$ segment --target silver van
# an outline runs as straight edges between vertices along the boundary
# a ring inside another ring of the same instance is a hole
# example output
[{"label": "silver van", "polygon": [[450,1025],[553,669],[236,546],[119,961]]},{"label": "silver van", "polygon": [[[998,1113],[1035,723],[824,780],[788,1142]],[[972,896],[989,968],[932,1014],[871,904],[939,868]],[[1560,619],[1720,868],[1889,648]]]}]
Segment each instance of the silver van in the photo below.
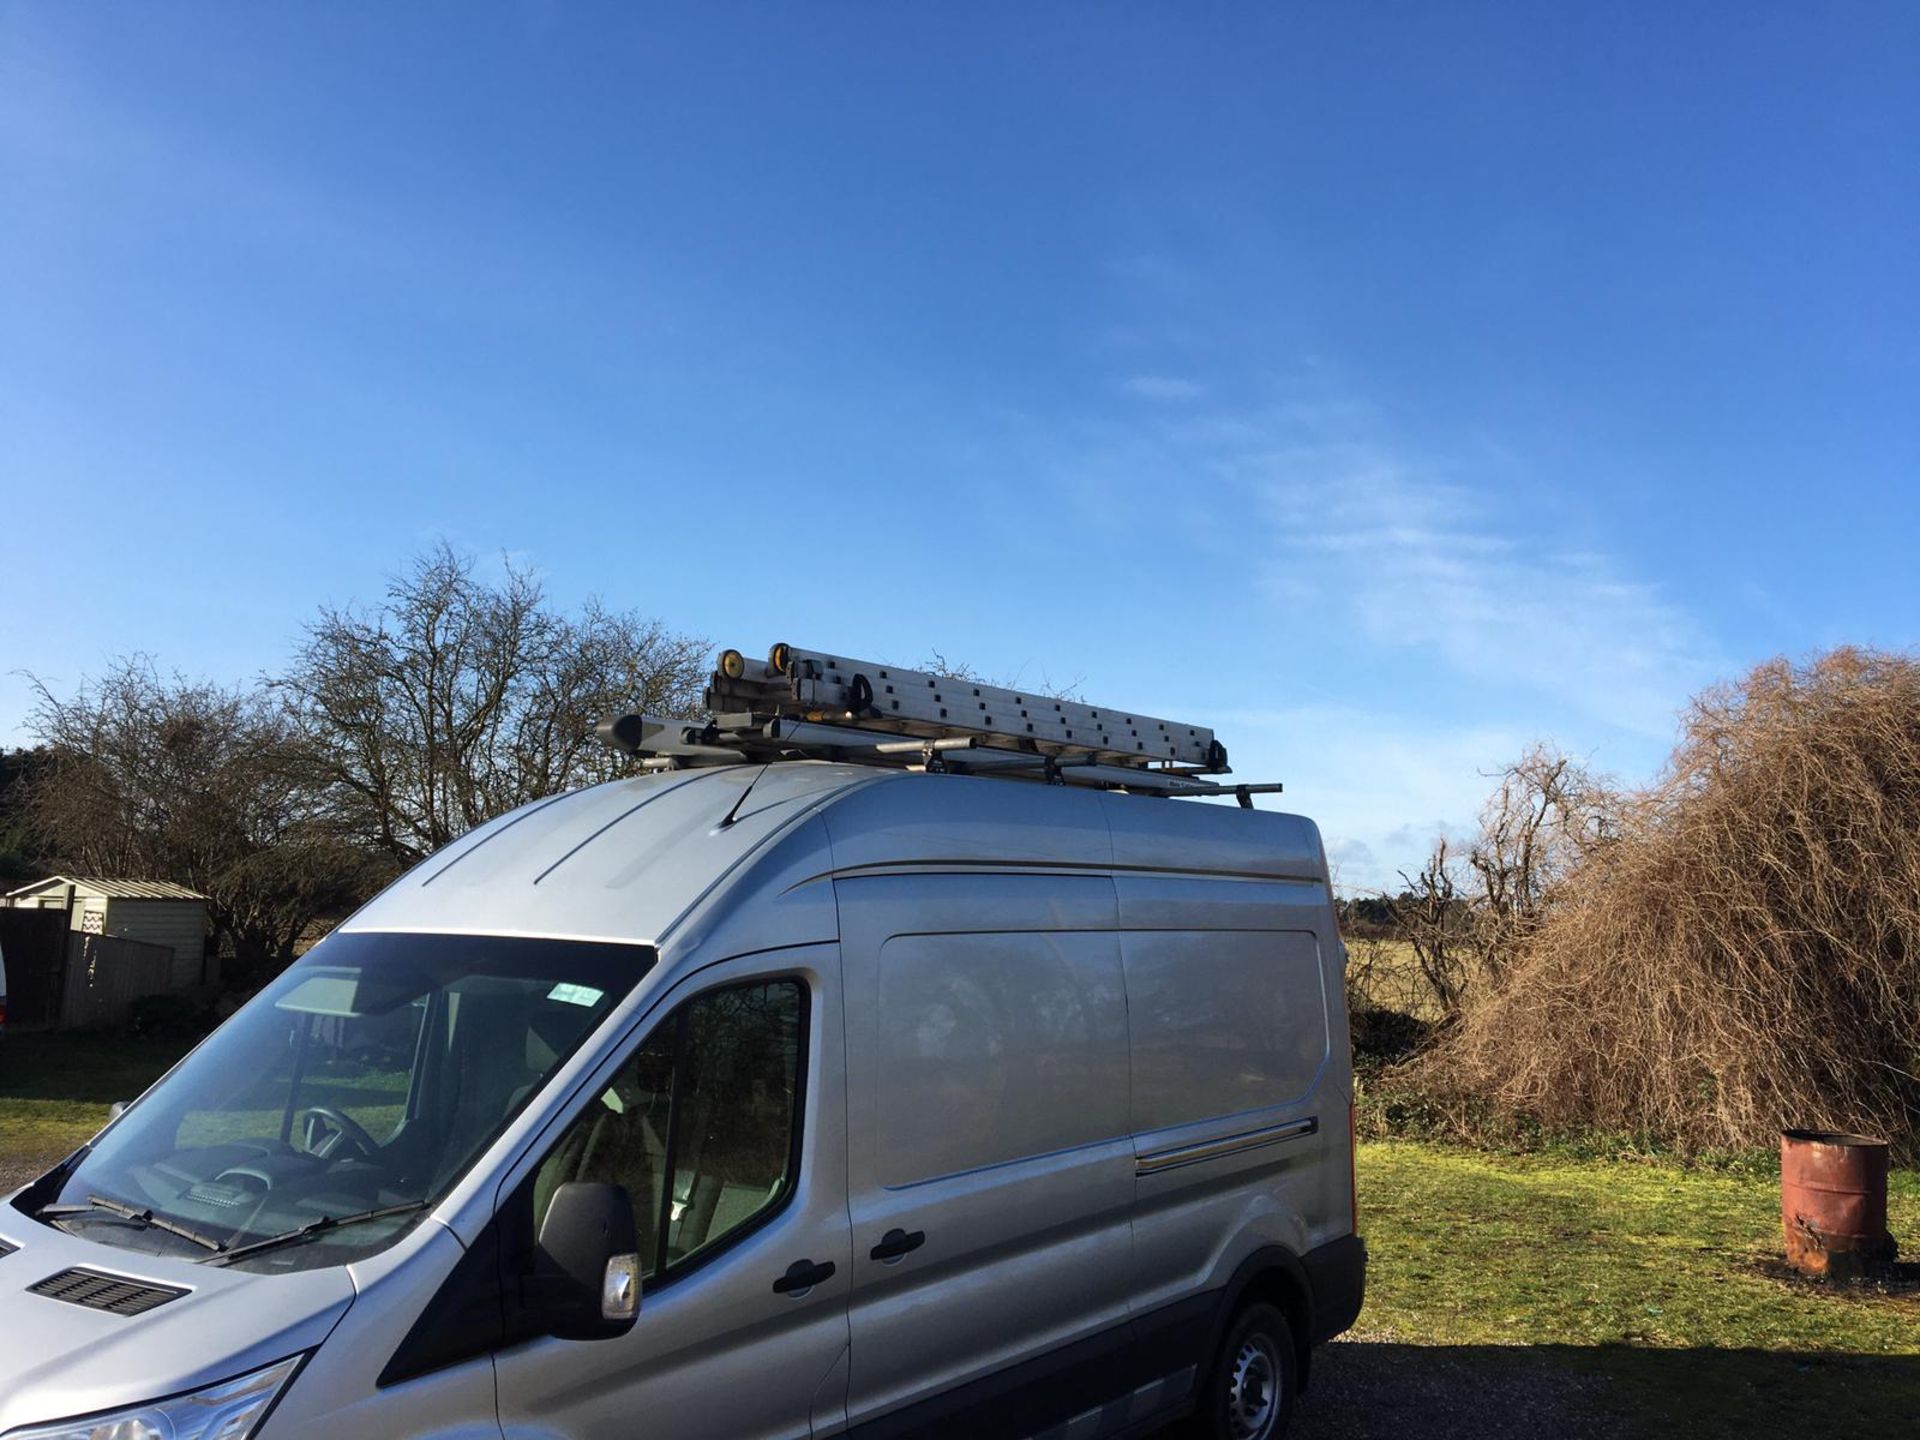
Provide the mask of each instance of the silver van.
[{"label": "silver van", "polygon": [[7,1440],[400,1440],[1144,1435],[1183,1417],[1198,1435],[1263,1440],[1282,1432],[1317,1343],[1349,1327],[1362,1304],[1342,961],[1318,831],[1302,817],[1085,789],[810,761],[651,773],[533,804],[480,828],[420,865],[286,971],[80,1151],[0,1206],[0,1436]]}]

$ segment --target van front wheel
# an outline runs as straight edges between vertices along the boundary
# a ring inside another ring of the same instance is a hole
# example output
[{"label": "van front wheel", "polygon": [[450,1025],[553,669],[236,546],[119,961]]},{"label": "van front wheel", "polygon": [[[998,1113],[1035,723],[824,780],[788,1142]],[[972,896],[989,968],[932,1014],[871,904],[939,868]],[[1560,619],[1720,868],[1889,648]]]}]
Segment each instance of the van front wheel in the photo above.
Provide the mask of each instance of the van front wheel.
[{"label": "van front wheel", "polygon": [[1269,1304],[1255,1303],[1242,1310],[1229,1330],[1204,1385],[1190,1432],[1198,1440],[1274,1440],[1285,1432],[1290,1421],[1297,1384],[1296,1354],[1290,1328],[1282,1312]]}]

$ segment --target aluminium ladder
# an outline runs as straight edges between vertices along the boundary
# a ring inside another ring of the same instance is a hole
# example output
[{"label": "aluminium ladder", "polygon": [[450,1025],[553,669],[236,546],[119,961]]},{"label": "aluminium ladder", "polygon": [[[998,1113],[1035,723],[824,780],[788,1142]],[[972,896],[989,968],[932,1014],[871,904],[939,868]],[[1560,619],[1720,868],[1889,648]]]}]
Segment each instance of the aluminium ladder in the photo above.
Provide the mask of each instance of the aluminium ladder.
[{"label": "aluminium ladder", "polygon": [[1224,784],[1211,777],[1229,774],[1226,749],[1208,728],[957,678],[781,644],[774,645],[764,661],[752,661],[737,649],[723,650],[704,696],[710,719],[703,723],[630,715],[603,720],[596,731],[602,742],[640,759],[644,769],[669,769],[790,758],[824,758],[918,770],[980,774],[1173,796],[1232,795],[1250,809],[1252,794],[1281,791],[1280,784]]}]

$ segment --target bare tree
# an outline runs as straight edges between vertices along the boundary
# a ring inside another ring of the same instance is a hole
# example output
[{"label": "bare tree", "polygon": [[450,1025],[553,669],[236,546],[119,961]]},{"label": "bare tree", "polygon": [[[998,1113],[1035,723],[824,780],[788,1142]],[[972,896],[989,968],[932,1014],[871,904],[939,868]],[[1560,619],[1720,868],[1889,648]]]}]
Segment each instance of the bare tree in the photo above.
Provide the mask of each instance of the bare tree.
[{"label": "bare tree", "polygon": [[659,622],[590,601],[577,615],[562,615],[547,604],[538,580],[509,564],[498,584],[477,578],[472,561],[442,543],[390,580],[383,602],[369,612],[324,607],[279,686],[338,820],[362,842],[403,862],[415,861],[477,824],[529,801],[621,773],[618,758],[592,742],[593,723],[605,712],[632,710],[671,715],[692,714],[706,673],[707,641],[670,632]]},{"label": "bare tree", "polygon": [[1425,865],[1414,877],[1401,876],[1407,887],[1396,903],[1400,927],[1415,953],[1417,970],[1440,1016],[1449,1017],[1457,1011],[1469,980],[1476,948],[1472,915],[1459,895],[1455,884],[1456,858],[1451,854],[1449,841],[1443,836],[1438,840]]},{"label": "bare tree", "polygon": [[308,766],[300,738],[274,700],[260,689],[231,688],[161,674],[146,656],[120,660],[104,676],[62,699],[40,680],[30,723],[46,747],[46,758],[26,782],[28,814],[52,863],[81,873],[170,880],[209,896],[214,945],[228,944],[239,963],[237,977],[290,959],[299,935],[314,918],[361,900],[384,878],[383,867],[347,842],[328,822],[304,778]]},{"label": "bare tree", "polygon": [[0,751],[0,885],[9,888],[46,875],[47,869],[42,837],[38,834],[29,808],[30,781],[52,761],[44,747],[9,751]]},{"label": "bare tree", "polygon": [[1442,1016],[1453,1017],[1474,984],[1500,979],[1545,920],[1561,890],[1583,862],[1617,836],[1624,799],[1617,790],[1550,746],[1537,745],[1499,773],[1495,790],[1481,811],[1479,832],[1461,854],[1443,837],[1416,876],[1402,876],[1407,889],[1394,903],[1398,925],[1415,950],[1419,972]]},{"label": "bare tree", "polygon": [[1550,746],[1536,745],[1497,776],[1498,784],[1480,814],[1480,833],[1466,857],[1477,884],[1471,899],[1475,914],[1480,970],[1497,980],[1541,923],[1556,893],[1582,861],[1618,833],[1619,792]]}]

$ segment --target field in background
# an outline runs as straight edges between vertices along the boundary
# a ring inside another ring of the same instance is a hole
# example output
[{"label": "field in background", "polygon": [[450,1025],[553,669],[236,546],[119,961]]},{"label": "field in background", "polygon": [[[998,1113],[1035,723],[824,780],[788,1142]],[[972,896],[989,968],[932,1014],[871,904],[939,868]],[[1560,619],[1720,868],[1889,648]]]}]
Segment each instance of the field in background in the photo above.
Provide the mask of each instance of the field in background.
[{"label": "field in background", "polygon": [[1346,937],[1348,955],[1349,991],[1380,1009],[1401,1013],[1426,1022],[1437,1022],[1443,1015],[1430,988],[1422,982],[1413,945],[1406,940]]},{"label": "field in background", "polygon": [[[1900,1434],[1920,1410],[1920,1292],[1840,1294],[1780,1279],[1768,1270],[1780,1250],[1777,1185],[1770,1176],[1685,1171],[1652,1164],[1499,1156],[1398,1140],[1361,1147],[1362,1226],[1372,1253],[1369,1300],[1356,1336],[1324,1353],[1300,1417],[1301,1440],[1415,1440],[1445,1436],[1722,1436],[1755,1440],[1809,1434]],[[183,1053],[186,1043],[64,1035],[0,1037],[0,1190],[12,1188],[84,1140],[105,1120],[110,1101],[133,1096]],[[1920,1174],[1897,1173],[1892,1191],[1893,1231],[1920,1250]]]},{"label": "field in background", "polygon": [[1434,1025],[1445,1015],[1431,988],[1421,977],[1421,965],[1409,941],[1384,941],[1346,936],[1346,972],[1348,976],[1348,993],[1371,1003],[1378,1010],[1389,1010]]}]

